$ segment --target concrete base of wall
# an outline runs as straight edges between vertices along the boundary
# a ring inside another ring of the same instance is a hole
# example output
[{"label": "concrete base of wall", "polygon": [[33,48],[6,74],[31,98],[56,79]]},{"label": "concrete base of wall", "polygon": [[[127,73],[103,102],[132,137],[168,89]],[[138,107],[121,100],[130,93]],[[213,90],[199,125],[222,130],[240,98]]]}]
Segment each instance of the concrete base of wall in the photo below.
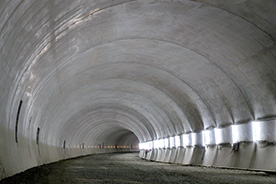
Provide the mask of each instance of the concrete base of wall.
[{"label": "concrete base of wall", "polygon": [[[33,167],[58,161],[71,158],[88,155],[94,154],[109,153],[120,152],[139,151],[139,149],[125,148],[116,148],[118,149],[112,148],[101,149],[95,148],[66,148],[64,149],[61,147],[50,146],[42,143],[38,145],[34,141],[27,147],[23,147],[24,143],[21,138],[21,143],[14,147],[10,147],[9,149],[4,149],[0,150],[1,155],[6,155],[6,159],[0,156],[0,180],[13,175],[24,171]],[[12,153],[21,153],[17,155]],[[10,155],[15,157],[9,157]]]},{"label": "concrete base of wall", "polygon": [[146,154],[144,150],[140,151],[139,155],[140,157],[148,160],[169,163],[174,163],[188,165],[195,165],[215,167],[232,168],[238,169],[257,170],[276,172],[276,160],[272,158],[276,156],[276,144],[265,142],[240,142],[239,145],[238,150],[233,150],[233,145],[229,144],[215,145],[204,147],[187,147],[185,148],[181,147],[169,149],[154,149],[147,152]]}]

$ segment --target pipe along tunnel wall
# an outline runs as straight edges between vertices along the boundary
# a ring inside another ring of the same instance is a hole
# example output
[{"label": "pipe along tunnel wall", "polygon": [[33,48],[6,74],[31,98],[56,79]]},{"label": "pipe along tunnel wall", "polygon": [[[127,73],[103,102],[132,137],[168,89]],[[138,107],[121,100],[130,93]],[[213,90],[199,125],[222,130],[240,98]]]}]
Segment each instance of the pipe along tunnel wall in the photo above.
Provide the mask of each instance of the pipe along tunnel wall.
[{"label": "pipe along tunnel wall", "polygon": [[[171,1],[141,0],[102,0],[62,1],[56,0],[34,1],[0,0],[0,159],[0,179],[39,165],[81,155],[102,152],[116,151],[115,146],[131,146],[176,136],[182,137],[180,147],[151,148],[146,157],[151,160],[180,163],[269,170],[276,171],[275,155],[276,76],[276,0],[261,1],[257,0],[224,0],[175,0]],[[215,142],[204,143],[199,137],[206,133],[214,137]],[[258,135],[253,135],[249,123],[260,122]],[[139,156],[145,157],[143,149]],[[234,124],[240,127],[233,131]],[[239,141],[239,146],[237,151],[236,146]]]}]

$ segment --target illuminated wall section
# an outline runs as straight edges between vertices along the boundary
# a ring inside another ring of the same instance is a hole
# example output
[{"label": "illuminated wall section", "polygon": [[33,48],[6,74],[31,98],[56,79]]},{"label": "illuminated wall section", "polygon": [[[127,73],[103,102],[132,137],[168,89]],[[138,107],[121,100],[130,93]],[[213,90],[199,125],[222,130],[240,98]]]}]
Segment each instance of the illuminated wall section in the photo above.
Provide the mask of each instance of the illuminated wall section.
[{"label": "illuminated wall section", "polygon": [[[254,159],[261,157],[262,153],[256,152],[256,149],[262,151],[262,146],[272,144],[272,145],[276,144],[276,120],[268,120],[266,121],[253,121],[248,123],[232,125],[222,128],[216,128],[199,132],[178,135],[173,137],[144,142],[139,144],[140,156],[147,159],[154,158],[154,156],[149,157],[145,157],[144,153],[146,149],[148,154],[157,154],[164,151],[171,152],[176,149],[179,152],[173,156],[177,158],[160,160],[160,157],[158,161],[170,162],[168,161],[173,159],[175,163],[180,163],[185,164],[185,155],[191,159],[192,159],[192,156],[188,154],[189,150],[193,149],[193,152],[190,154],[197,154],[196,149],[204,149],[204,154],[200,153],[199,155],[195,155],[196,157],[200,156],[202,161],[199,165],[204,165],[213,166],[222,165],[226,167],[235,167],[232,162],[236,159],[250,159],[250,162],[254,162]],[[223,156],[225,161],[225,162],[229,161],[229,163],[211,164],[205,159],[215,159],[210,153],[215,154],[219,157],[219,152],[228,151],[235,154],[235,158],[233,158],[231,162],[231,157]],[[262,168],[251,163],[251,169],[260,169],[269,170],[264,166]],[[240,149],[240,147],[245,147],[245,150]],[[218,151],[207,151],[214,149]],[[253,145],[254,149],[250,149]],[[241,153],[246,151],[246,154]],[[179,160],[180,157],[183,160]],[[230,158],[230,161],[226,160]],[[249,150],[250,154],[247,153]],[[203,158],[206,156],[208,158]]]},{"label": "illuminated wall section", "polygon": [[145,150],[169,148],[177,148],[183,146],[185,147],[190,146],[202,145],[201,146],[225,144],[229,143],[232,144],[242,142],[252,142],[263,141],[272,142],[272,143],[276,142],[276,123],[274,119],[270,121],[253,121],[249,123],[244,124],[232,125],[227,127],[221,128],[217,128],[210,130],[205,130],[201,132],[195,133],[184,134],[172,137],[139,143],[139,150]]}]

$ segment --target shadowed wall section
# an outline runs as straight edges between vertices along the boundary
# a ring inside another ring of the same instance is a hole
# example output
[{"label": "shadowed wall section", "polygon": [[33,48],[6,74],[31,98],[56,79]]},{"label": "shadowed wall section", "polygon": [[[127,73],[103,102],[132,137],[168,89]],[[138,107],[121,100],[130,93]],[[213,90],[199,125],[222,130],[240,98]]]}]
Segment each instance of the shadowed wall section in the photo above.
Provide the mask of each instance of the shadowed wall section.
[{"label": "shadowed wall section", "polygon": [[[153,149],[145,156],[145,150],[141,150],[140,156],[148,159],[167,162],[271,170],[275,171],[276,135],[272,133],[265,137],[268,131],[276,132],[275,120],[276,110],[276,2],[272,0],[263,1],[255,0],[246,1],[240,0],[211,1],[207,0],[177,0],[171,1],[141,0],[101,0],[63,1],[55,0],[33,1],[1,0],[0,5],[0,131],[0,179],[7,177],[31,167],[85,154],[130,150],[137,150],[137,144],[176,136],[180,136],[182,142],[180,146]],[[199,144],[204,131],[213,131],[217,129],[217,140],[208,144]],[[261,121],[258,140],[252,140],[250,122]],[[232,140],[232,125],[244,125],[237,129],[241,138],[236,143]],[[184,144],[185,136],[197,137],[195,142]],[[239,142],[239,151],[233,151],[234,144]],[[231,138],[220,138],[218,135],[225,135]]]}]

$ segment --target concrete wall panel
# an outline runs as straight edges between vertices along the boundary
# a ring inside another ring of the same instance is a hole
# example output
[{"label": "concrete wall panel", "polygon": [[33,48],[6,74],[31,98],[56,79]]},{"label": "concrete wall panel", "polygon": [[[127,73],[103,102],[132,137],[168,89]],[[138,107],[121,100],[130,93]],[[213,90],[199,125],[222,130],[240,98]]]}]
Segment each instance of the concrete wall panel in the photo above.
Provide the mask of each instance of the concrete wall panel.
[{"label": "concrete wall panel", "polygon": [[275,144],[272,144],[268,142],[260,142],[258,143],[257,143],[252,159],[250,166],[250,168],[255,169],[266,170],[270,170],[274,171],[276,169],[276,165],[274,157],[276,153],[276,148]]},{"label": "concrete wall panel", "polygon": [[180,164],[181,164],[184,158],[185,152],[185,148],[183,147],[178,147],[180,148],[176,148],[178,149],[176,157],[175,163]]},{"label": "concrete wall panel", "polygon": [[208,146],[205,148],[205,152],[204,157],[202,163],[203,165],[208,166],[212,166],[215,161],[217,153],[217,149],[216,145],[211,145],[213,146]]},{"label": "concrete wall panel", "polygon": [[168,162],[171,163],[175,163],[176,161],[176,157],[178,153],[178,149],[177,148],[173,148],[172,147],[171,152]]},{"label": "concrete wall panel", "polygon": [[245,169],[250,167],[252,160],[254,160],[253,156],[255,151],[256,145],[254,142],[240,142],[238,151],[234,151],[232,165],[232,167],[239,168],[243,168]]},{"label": "concrete wall panel", "polygon": [[182,164],[190,164],[193,154],[193,148],[191,147],[186,147],[185,151],[185,155],[183,161],[182,159]]}]

